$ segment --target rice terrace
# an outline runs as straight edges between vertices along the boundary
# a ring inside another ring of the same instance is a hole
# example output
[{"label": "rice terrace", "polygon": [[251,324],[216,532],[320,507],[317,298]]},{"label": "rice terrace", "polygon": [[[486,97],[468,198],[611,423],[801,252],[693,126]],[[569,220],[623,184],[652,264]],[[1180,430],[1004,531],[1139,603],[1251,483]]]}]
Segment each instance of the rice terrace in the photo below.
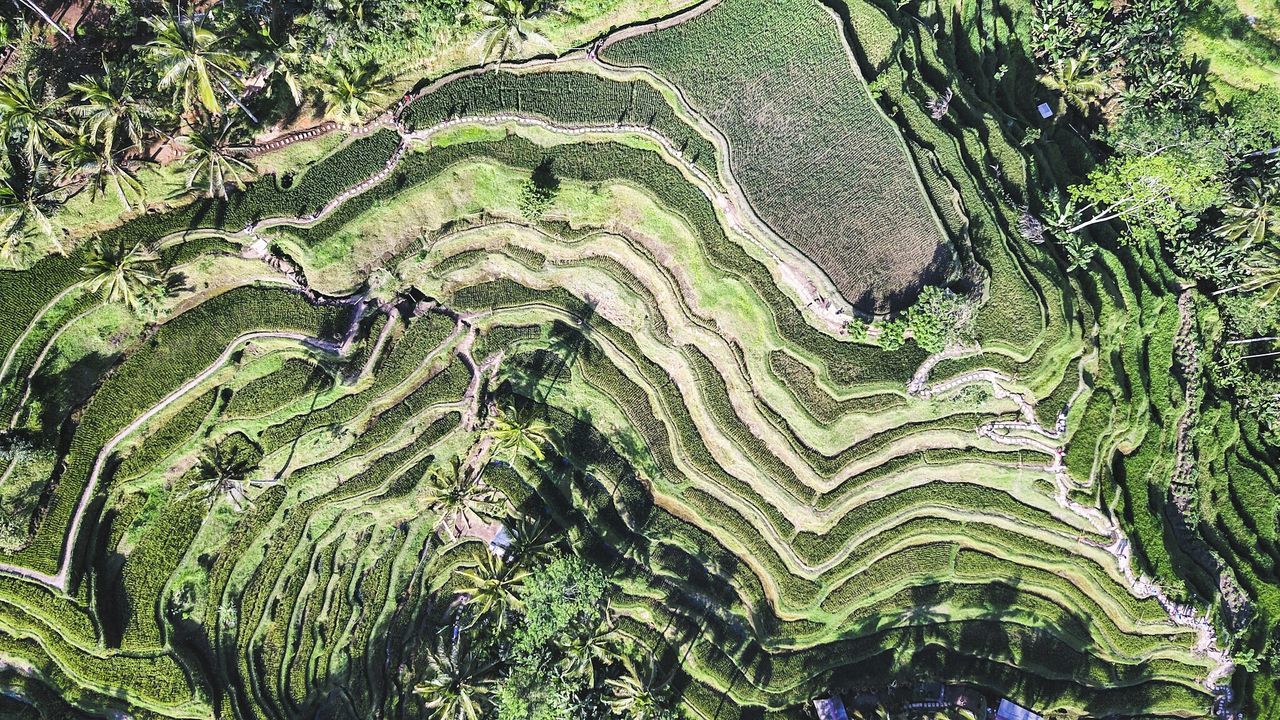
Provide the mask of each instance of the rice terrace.
[{"label": "rice terrace", "polygon": [[0,18],[0,719],[363,720],[1030,720],[1090,718],[1280,718],[1280,4],[1263,0],[13,0]]}]

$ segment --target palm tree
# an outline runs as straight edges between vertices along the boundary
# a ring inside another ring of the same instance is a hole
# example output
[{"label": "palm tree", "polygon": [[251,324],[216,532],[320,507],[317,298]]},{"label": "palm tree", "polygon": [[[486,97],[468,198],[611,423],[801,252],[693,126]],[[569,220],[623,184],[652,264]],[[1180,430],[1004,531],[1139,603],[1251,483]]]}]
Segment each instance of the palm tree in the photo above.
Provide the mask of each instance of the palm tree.
[{"label": "palm tree", "polygon": [[581,680],[586,687],[595,687],[597,680],[597,662],[603,666],[611,665],[618,655],[617,634],[606,615],[595,628],[587,627],[579,628],[567,637],[558,639],[563,654],[558,668],[567,675]]},{"label": "palm tree", "polygon": [[390,79],[382,74],[377,64],[370,60],[357,63],[344,55],[335,61],[318,63],[326,69],[320,88],[320,95],[327,117],[344,122],[357,122],[383,99],[390,87]]},{"label": "palm tree", "polygon": [[448,465],[435,465],[428,476],[424,491],[424,499],[432,510],[440,515],[440,524],[457,519],[468,513],[482,512],[489,515],[495,512],[498,506],[497,499],[494,492],[483,485],[463,463],[459,457],[455,456]]},{"label": "palm tree", "polygon": [[544,10],[544,0],[482,0],[478,6],[478,17],[486,26],[479,37],[484,43],[483,56],[484,61],[496,56],[499,64],[508,57],[509,53],[516,52],[528,42],[550,48],[550,42],[543,36],[526,28],[524,23]]},{"label": "palm tree", "polygon": [[1078,57],[1071,58],[1064,62],[1058,61],[1050,71],[1041,75],[1039,79],[1045,86],[1061,94],[1060,112],[1064,103],[1069,103],[1076,107],[1082,114],[1088,114],[1091,103],[1100,95],[1106,92],[1107,86],[1102,75],[1098,70],[1096,62],[1087,50]]},{"label": "palm tree", "polygon": [[0,231],[5,239],[2,252],[6,259],[12,260],[18,246],[31,240],[32,229],[52,241],[57,251],[62,254],[63,250],[53,230],[49,215],[61,205],[61,188],[56,184],[47,164],[39,159],[29,164],[17,158],[13,163],[8,163],[8,172],[0,171]]},{"label": "palm tree", "polygon": [[149,290],[159,287],[161,281],[156,269],[159,257],[152,249],[140,241],[128,247],[122,239],[113,244],[98,238],[89,251],[88,258],[80,270],[85,277],[85,287],[92,292],[106,291],[105,299],[109,302],[122,302],[131,310],[136,309]]},{"label": "palm tree", "polygon": [[116,192],[125,209],[133,209],[135,203],[129,199],[131,195],[140,204],[145,200],[145,189],[135,173],[126,166],[117,163],[105,146],[93,141],[91,132],[86,125],[53,157],[63,167],[60,178],[63,183],[73,182],[76,177],[87,176],[91,190],[91,199],[95,199],[110,185]]},{"label": "palm tree", "polygon": [[244,68],[242,59],[228,51],[217,49],[223,40],[214,31],[198,25],[191,19],[183,20],[170,15],[165,17],[149,17],[144,19],[157,37],[143,46],[159,77],[159,88],[164,89],[173,88],[175,100],[184,108],[192,108],[196,102],[211,114],[219,114],[223,110],[215,91],[215,87],[232,96],[225,83],[239,84],[239,79],[235,72]]},{"label": "palm tree", "polygon": [[431,720],[478,720],[487,716],[489,687],[493,681],[486,676],[493,664],[483,664],[477,654],[472,651],[465,639],[465,635],[457,635],[450,648],[432,648],[426,657],[428,678],[415,686],[414,693],[424,700]]},{"label": "palm tree", "polygon": [[640,679],[631,672],[616,678],[610,678],[605,682],[612,694],[604,701],[614,714],[633,720],[667,720],[673,716],[663,705],[656,693],[659,687],[654,687],[649,681]]},{"label": "palm tree", "polygon": [[549,559],[555,544],[555,535],[550,531],[551,527],[550,522],[545,519],[521,513],[517,518],[508,522],[507,527],[511,542],[503,556],[525,567],[533,567]]},{"label": "palm tree", "polygon": [[253,503],[249,496],[252,487],[269,484],[269,481],[256,481],[248,478],[253,469],[234,448],[231,452],[224,452],[220,444],[215,444],[200,458],[197,478],[193,483],[189,491],[207,497],[212,508],[219,499],[226,498],[235,512],[240,512],[246,507],[252,507]]},{"label": "palm tree", "polygon": [[363,29],[365,25],[365,10],[366,0],[328,0],[324,5],[336,23],[358,29]]},{"label": "palm tree", "polygon": [[59,112],[65,101],[65,97],[51,97],[43,81],[33,81],[28,74],[16,74],[0,78],[0,130],[11,145],[23,147],[28,164],[35,164],[37,157],[48,157],[50,144],[63,142],[63,133],[66,129]]},{"label": "palm tree", "polygon": [[257,63],[259,70],[257,74],[262,80],[266,95],[273,98],[281,85],[287,90],[295,106],[302,104],[303,91],[299,81],[299,72],[304,63],[303,52],[296,35],[289,35],[282,40],[278,40],[270,27],[262,26],[252,39],[258,52]]},{"label": "palm tree", "polygon": [[227,197],[226,185],[230,182],[240,189],[244,187],[243,174],[253,174],[254,167],[239,154],[244,145],[243,130],[231,117],[220,120],[210,119],[196,128],[188,127],[188,132],[180,139],[190,148],[182,161],[190,170],[187,182],[187,189],[193,189],[198,181],[205,186],[209,197]]},{"label": "palm tree", "polygon": [[535,416],[530,408],[520,409],[516,408],[498,409],[488,434],[497,444],[498,451],[511,450],[514,455],[522,455],[539,462],[545,459],[545,447],[553,445],[551,426],[543,419]]},{"label": "palm tree", "polygon": [[1251,292],[1262,289],[1268,290],[1259,300],[1259,306],[1267,306],[1280,295],[1280,244],[1268,244],[1251,254],[1244,262],[1244,268],[1249,277],[1241,283],[1214,291],[1214,296],[1236,291]]},{"label": "palm tree", "polygon": [[1277,192],[1273,183],[1264,184],[1255,178],[1246,178],[1244,191],[1239,202],[1227,206],[1223,211],[1226,217],[1218,229],[1218,234],[1229,242],[1241,244],[1242,248],[1247,248],[1253,245],[1261,244],[1269,232],[1280,233],[1280,207],[1277,203]]},{"label": "palm tree", "polygon": [[130,141],[129,149],[142,150],[148,122],[157,118],[159,113],[137,94],[138,80],[136,71],[104,61],[102,75],[84,75],[81,81],[68,86],[79,95],[80,102],[70,107],[70,112],[84,122],[83,129],[93,143],[100,143],[108,154],[114,154],[118,137],[127,137]]},{"label": "palm tree", "polygon": [[1265,290],[1258,300],[1259,307],[1268,305],[1280,297],[1280,245],[1273,244],[1267,246],[1253,255],[1245,263],[1246,269],[1252,277],[1248,284],[1251,290]]},{"label": "palm tree", "polygon": [[499,633],[503,630],[510,610],[520,610],[521,604],[518,594],[530,572],[505,561],[495,553],[485,552],[480,557],[477,564],[465,570],[458,570],[457,573],[462,581],[458,592],[469,596],[468,605],[474,612],[472,626],[483,620],[492,620],[494,632]]}]

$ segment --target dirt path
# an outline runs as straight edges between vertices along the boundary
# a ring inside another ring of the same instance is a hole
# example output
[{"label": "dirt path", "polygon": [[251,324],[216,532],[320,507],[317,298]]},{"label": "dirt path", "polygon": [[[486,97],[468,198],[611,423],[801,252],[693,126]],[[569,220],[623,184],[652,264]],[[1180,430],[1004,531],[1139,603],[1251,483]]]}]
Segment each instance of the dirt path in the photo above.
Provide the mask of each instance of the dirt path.
[{"label": "dirt path", "polygon": [[337,352],[338,347],[334,342],[315,339],[300,333],[262,331],[243,334],[232,341],[219,357],[203,371],[172,392],[150,409],[132,421],[108,441],[99,451],[64,538],[63,550],[57,574],[52,575],[5,563],[0,563],[0,573],[40,582],[64,593],[68,591],[68,575],[71,565],[71,556],[89,503],[96,491],[106,464],[116,446],[147,422],[224,367],[232,355],[248,342],[267,339],[288,339],[332,353]]},{"label": "dirt path", "polygon": [[15,427],[24,407],[30,398],[33,380],[41,368],[49,352],[54,349],[55,345],[65,331],[77,322],[92,313],[102,308],[103,304],[95,304],[81,313],[62,323],[45,344],[35,359],[31,368],[22,380],[23,391],[13,414],[9,420],[7,427],[11,429]]},{"label": "dirt path", "polygon": [[[1086,506],[1071,499],[1072,489],[1087,489],[1092,486],[1092,479],[1082,487],[1072,480],[1063,462],[1065,455],[1064,435],[1070,406],[1081,394],[1079,388],[1059,414],[1053,429],[1044,428],[1036,418],[1034,400],[1006,388],[1014,380],[994,370],[973,371],[934,385],[928,385],[928,374],[941,360],[971,353],[974,348],[955,348],[928,358],[916,372],[908,388],[911,394],[928,398],[971,384],[988,382],[995,396],[1014,400],[1025,420],[987,423],[978,429],[978,436],[1005,444],[1022,446],[1052,456],[1054,462],[1045,468],[1055,480],[1055,499],[1059,506],[1089,522],[1102,535],[1112,538],[1112,542],[1105,546],[1081,537],[1080,542],[1106,550],[1113,557],[1135,598],[1154,598],[1165,610],[1174,624],[1195,630],[1197,634],[1196,652],[1214,661],[1214,666],[1205,677],[1204,686],[1212,690],[1219,690],[1219,683],[1230,675],[1234,667],[1229,655],[1220,646],[1210,613],[1202,614],[1193,607],[1175,602],[1150,577],[1135,575],[1131,545],[1119,523],[1097,507]],[[1184,313],[1184,325],[1189,321]]]},{"label": "dirt path", "polygon": [[19,349],[42,318],[55,306],[72,292],[83,288],[78,282],[65,289],[53,298],[40,309],[27,325],[8,351],[3,362],[0,366],[0,382],[2,382],[10,367]]}]

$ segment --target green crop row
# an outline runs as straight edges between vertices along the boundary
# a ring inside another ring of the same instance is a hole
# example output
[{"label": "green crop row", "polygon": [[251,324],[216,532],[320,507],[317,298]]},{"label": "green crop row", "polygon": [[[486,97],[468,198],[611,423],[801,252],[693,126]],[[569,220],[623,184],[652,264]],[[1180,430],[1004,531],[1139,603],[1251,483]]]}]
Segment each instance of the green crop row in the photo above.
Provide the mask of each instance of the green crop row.
[{"label": "green crop row", "polygon": [[865,570],[845,579],[841,584],[829,590],[821,602],[822,610],[834,615],[847,611],[850,605],[881,588],[900,582],[906,578],[941,578],[951,574],[956,545],[952,543],[929,543],[910,547],[877,560]]},{"label": "green crop row", "polygon": [[905,405],[905,399],[897,395],[879,394],[842,400],[837,400],[817,385],[815,372],[785,351],[780,350],[770,353],[770,367],[775,377],[795,397],[798,406],[810,413],[811,417],[823,424],[831,424],[847,414],[864,414],[885,412],[898,409]]},{"label": "green crop row", "polygon": [[[137,543],[126,556],[112,580],[119,585],[115,589],[118,604],[100,601],[98,616],[104,626],[112,625],[121,629],[119,643],[125,649],[153,649],[164,645],[164,610],[168,599],[163,594],[164,588],[198,531],[206,513],[208,500],[200,495],[180,493],[161,510],[157,519],[146,527]],[[112,615],[108,620],[103,609],[109,609]]]},{"label": "green crop row", "polygon": [[123,458],[115,473],[116,478],[133,478],[153,468],[179,448],[200,429],[218,401],[219,390],[211,389],[182,408],[144,436],[141,443],[131,449]]},{"label": "green crop row", "polygon": [[374,380],[367,388],[354,394],[342,396],[329,404],[310,408],[306,413],[270,426],[263,431],[259,440],[268,453],[292,442],[306,433],[319,428],[342,425],[353,419],[371,403],[407,380],[428,358],[429,353],[445,342],[454,326],[444,315],[429,314],[412,320],[401,337],[392,341],[390,348],[384,350],[374,369]]},{"label": "green crop row", "polygon": [[798,533],[791,543],[798,554],[812,563],[820,562],[847,547],[854,538],[864,534],[887,518],[899,517],[913,508],[928,507],[949,507],[961,512],[971,512],[989,516],[1001,515],[1020,520],[1041,528],[1073,536],[1078,532],[1046,511],[1024,504],[1007,492],[978,484],[951,482],[934,482],[908,488],[868,501],[842,517],[833,528],[820,535],[805,531]]},{"label": "green crop row", "polygon": [[223,411],[224,416],[230,418],[254,418],[264,416],[289,404],[324,391],[331,385],[331,379],[325,371],[315,363],[299,359],[288,359],[279,370],[253,380],[234,392]]},{"label": "green crop row", "polygon": [[810,326],[791,300],[777,287],[768,269],[725,235],[710,201],[657,153],[609,142],[539,147],[517,136],[510,136],[498,141],[459,144],[406,155],[385,182],[350,200],[316,226],[295,231],[304,242],[318,243],[380,201],[434,178],[449,167],[468,160],[487,159],[510,166],[531,168],[548,161],[560,176],[592,183],[618,179],[643,187],[663,206],[681,216],[700,237],[710,265],[747,282],[765,305],[773,310],[779,333],[801,353],[821,360],[814,361],[825,368],[839,390],[851,385],[885,383],[905,384],[926,354],[913,343],[890,353],[875,347],[836,339]]},{"label": "green crop row", "polygon": [[680,119],[659,91],[644,81],[616,81],[584,72],[535,72],[515,73],[498,71],[475,74],[461,77],[414,101],[401,116],[410,130],[421,130],[458,117],[483,116],[505,113],[536,116],[555,123],[574,126],[635,125],[652,128],[666,138],[711,177],[717,177],[716,147]]},{"label": "green crop row", "polygon": [[[309,520],[318,508],[373,491],[401,472],[404,464],[433,445],[458,423],[458,414],[454,413],[439,419],[425,430],[410,445],[378,458],[366,470],[347,480],[328,493],[291,506],[281,526],[272,533],[270,542],[273,547],[295,548],[306,534]],[[254,668],[260,655],[255,651],[253,635],[244,632],[254,627],[245,620],[257,621],[267,616],[274,595],[274,588],[291,556],[291,552],[276,552],[269,554],[255,567],[239,599],[241,626],[236,641],[238,663],[234,680],[244,687],[253,687],[261,683]]]}]

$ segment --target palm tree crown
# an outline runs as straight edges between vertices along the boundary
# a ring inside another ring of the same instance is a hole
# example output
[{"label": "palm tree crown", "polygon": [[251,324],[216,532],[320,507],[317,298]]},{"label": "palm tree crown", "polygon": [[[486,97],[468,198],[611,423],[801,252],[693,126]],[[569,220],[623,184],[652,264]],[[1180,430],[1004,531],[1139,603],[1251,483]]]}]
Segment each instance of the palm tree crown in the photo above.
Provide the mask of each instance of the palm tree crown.
[{"label": "palm tree crown", "polygon": [[499,62],[506,59],[510,53],[519,51],[523,46],[530,43],[550,47],[549,41],[543,36],[528,29],[525,24],[527,20],[539,14],[544,8],[544,0],[482,0],[478,6],[480,20],[487,26],[480,36],[484,43],[483,56],[485,60],[496,57]]},{"label": "palm tree crown", "polygon": [[187,188],[194,188],[198,182],[205,185],[208,197],[227,197],[226,187],[229,182],[242,189],[244,185],[244,175],[253,174],[253,166],[239,155],[240,151],[244,146],[242,128],[229,117],[220,122],[212,119],[194,128],[189,126],[189,131],[180,139],[190,148],[182,161],[189,169]]},{"label": "palm tree crown", "polygon": [[465,636],[459,636],[448,648],[433,648],[427,655],[427,679],[415,686],[414,693],[423,699],[432,720],[480,720],[485,717],[489,706],[487,697],[492,680],[485,676],[491,666],[485,666],[465,641]]},{"label": "palm tree crown", "polygon": [[1218,234],[1229,242],[1238,243],[1245,248],[1262,243],[1270,233],[1280,234],[1280,204],[1277,204],[1277,192],[1273,184],[1265,184],[1254,178],[1248,178],[1240,201],[1224,208],[1225,219],[1218,229]]},{"label": "palm tree crown", "polygon": [[345,56],[335,61],[319,64],[326,69],[320,89],[320,96],[325,108],[325,116],[344,122],[357,122],[374,108],[385,97],[390,85],[389,79],[381,73],[376,63],[369,61],[358,63]]},{"label": "palm tree crown", "polygon": [[1258,306],[1266,306],[1275,301],[1280,295],[1280,244],[1269,244],[1253,254],[1245,263],[1250,278],[1246,284],[1252,290],[1264,290],[1258,301]]},{"label": "palm tree crown", "polygon": [[160,278],[156,270],[158,256],[152,249],[140,242],[128,246],[122,239],[114,244],[99,238],[90,249],[88,258],[81,270],[85,277],[85,286],[92,292],[106,291],[106,300],[110,302],[122,302],[131,309],[135,309],[149,289],[158,286]]},{"label": "palm tree crown", "polygon": [[1106,92],[1107,86],[1092,57],[1087,50],[1078,57],[1056,63],[1052,70],[1041,75],[1039,79],[1046,87],[1061,93],[1063,102],[1072,104],[1082,113],[1087,114],[1091,103],[1100,95]]},{"label": "palm tree crown", "polygon": [[84,75],[81,81],[68,85],[79,96],[80,102],[70,107],[70,112],[83,121],[85,130],[92,142],[101,144],[109,155],[115,152],[117,140],[122,136],[130,139],[130,149],[142,150],[147,121],[156,119],[158,112],[136,94],[138,83],[137,72],[128,68],[121,68],[104,60],[102,76]]},{"label": "palm tree crown", "polygon": [[230,451],[224,451],[221,445],[215,444],[200,458],[197,477],[189,491],[207,497],[211,507],[220,499],[226,499],[236,513],[254,505],[249,494],[254,485],[262,485],[267,483],[249,479],[254,468],[238,454],[235,448]]},{"label": "palm tree crown", "polygon": [[508,611],[521,609],[519,594],[529,571],[506,562],[500,556],[486,551],[480,557],[476,565],[468,569],[457,571],[462,583],[457,592],[470,596],[468,606],[474,610],[473,625],[483,620],[491,621],[495,632],[500,632],[505,627]]},{"label": "palm tree crown", "polygon": [[497,443],[498,451],[509,450],[518,455],[522,455],[539,462],[545,459],[545,448],[552,445],[552,428],[544,419],[536,417],[530,409],[500,408],[494,418],[489,434]]},{"label": "palm tree crown", "polygon": [[176,100],[184,107],[192,107],[196,102],[210,113],[217,114],[223,110],[214,88],[228,92],[225,82],[239,83],[235,72],[243,68],[243,61],[238,56],[218,48],[222,40],[214,31],[196,24],[193,20],[169,16],[145,18],[157,37],[144,46],[159,76],[159,88],[174,90]]},{"label": "palm tree crown", "polygon": [[59,111],[66,99],[62,97],[51,97],[42,81],[33,81],[29,75],[19,74],[0,77],[0,130],[11,145],[23,148],[28,163],[35,164],[37,157],[49,157],[51,144],[61,142],[66,126],[60,118]]},{"label": "palm tree crown", "polygon": [[113,188],[125,209],[132,209],[135,201],[140,203],[145,197],[145,189],[135,173],[126,166],[117,162],[106,146],[94,141],[91,130],[83,125],[53,157],[62,165],[61,178],[62,182],[73,182],[76,178],[87,176],[91,190],[91,199],[95,199],[109,186]]},{"label": "palm tree crown", "polygon": [[39,159],[29,163],[18,157],[12,164],[0,165],[0,231],[6,241],[0,250],[7,260],[13,260],[17,246],[31,239],[33,230],[51,240],[58,252],[62,252],[62,247],[54,233],[49,216],[59,205],[62,188],[57,185],[47,163]]},{"label": "palm tree crown", "polygon": [[494,492],[483,485],[463,464],[460,458],[455,456],[448,465],[437,465],[432,468],[424,488],[424,498],[431,509],[440,515],[442,522],[450,519],[454,519],[468,512],[477,512],[492,513],[496,508],[496,498]]}]

